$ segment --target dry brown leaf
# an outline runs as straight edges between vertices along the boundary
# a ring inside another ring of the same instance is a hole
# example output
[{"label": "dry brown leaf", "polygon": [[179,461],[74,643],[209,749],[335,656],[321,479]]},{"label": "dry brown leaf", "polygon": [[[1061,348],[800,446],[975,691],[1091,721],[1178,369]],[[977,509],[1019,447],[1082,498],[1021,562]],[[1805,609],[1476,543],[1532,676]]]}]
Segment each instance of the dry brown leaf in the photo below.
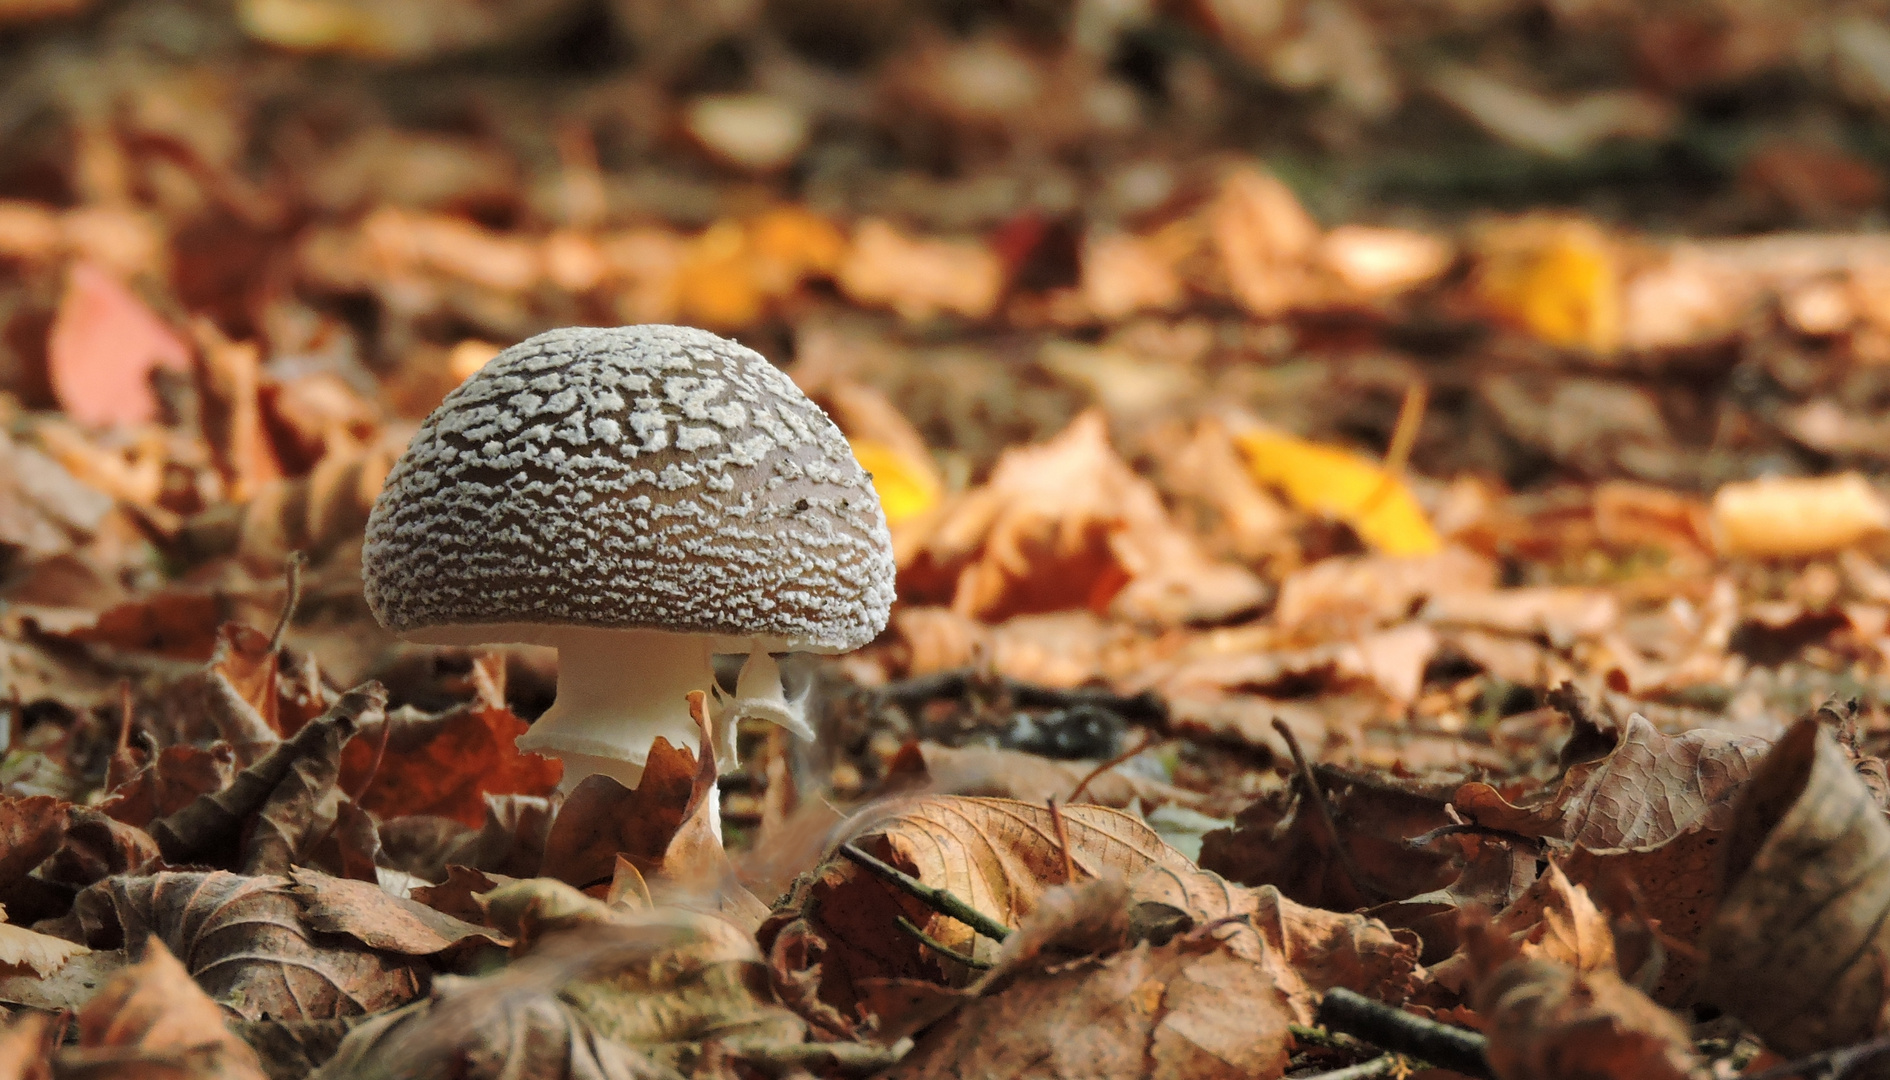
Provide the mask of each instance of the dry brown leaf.
[{"label": "dry brown leaf", "polygon": [[923,535],[907,534],[899,551],[902,593],[917,599],[949,599],[955,612],[993,622],[1022,613],[1083,609],[1160,625],[1219,620],[1258,606],[1266,596],[1265,586],[1244,568],[1208,559],[1191,536],[1171,522],[1153,486],[1130,470],[1111,447],[1102,413],[1086,412],[1049,443],[1006,451],[986,484],[945,504]]},{"label": "dry brown leaf", "polygon": [[1210,231],[1232,294],[1247,310],[1263,318],[1277,318],[1318,298],[1310,266],[1320,235],[1319,227],[1288,188],[1272,175],[1251,167],[1230,170],[1209,213]]},{"label": "dry brown leaf", "polygon": [[1726,841],[1724,891],[1719,910],[1700,941],[1707,956],[1700,980],[1702,996],[1744,1021],[1781,1054],[1796,1056],[1862,1041],[1881,1029],[1887,1001],[1881,961],[1890,951],[1890,827],[1848,757],[1814,717],[1799,720],[1760,763],[1738,799]]},{"label": "dry brown leaf", "polygon": [[[1294,900],[1335,910],[1357,910],[1391,897],[1410,897],[1444,888],[1459,875],[1446,849],[1411,849],[1404,841],[1449,824],[1448,790],[1413,782],[1383,781],[1365,774],[1341,774],[1344,782],[1327,784],[1324,799],[1346,853],[1339,855],[1323,818],[1296,787],[1275,797],[1256,801],[1236,817],[1234,828],[1210,833],[1204,839],[1199,865],[1248,886],[1275,885]],[[1364,875],[1364,881],[1354,881],[1346,867],[1347,858]]]},{"label": "dry brown leaf", "polygon": [[[386,690],[377,683],[370,683],[344,694],[326,715],[310,723],[232,779],[228,788],[201,796],[176,813],[152,823],[150,831],[168,860],[176,864],[205,859],[232,866],[236,857],[273,860],[285,870],[311,822],[294,822],[292,817],[313,811],[311,782],[320,779],[298,771],[306,759],[316,759],[309,769],[328,774],[327,786],[332,786],[341,746],[363,721],[373,722],[385,711]],[[261,818],[273,805],[279,810],[276,823],[264,829]]]},{"label": "dry brown leaf", "polygon": [[602,887],[612,879],[619,854],[629,859],[647,877],[658,873],[664,854],[681,826],[693,792],[698,762],[689,749],[672,747],[661,736],[653,745],[637,788],[630,789],[602,774],[587,777],[569,794],[557,813],[545,842],[541,874],[583,888]]},{"label": "dry brown leaf", "polygon": [[[1559,865],[1551,861],[1548,869],[1519,897],[1494,917],[1487,932],[1507,936],[1523,958],[1548,960],[1581,973],[1616,972],[1615,940],[1610,923],[1581,885],[1572,884]],[[1463,952],[1440,964],[1432,965],[1430,974],[1440,982],[1461,992],[1470,979],[1470,958]]]},{"label": "dry brown leaf", "polygon": [[202,1077],[206,1080],[261,1080],[266,1075],[253,1049],[228,1028],[224,1011],[210,999],[156,936],[146,939],[143,959],[113,975],[78,1015],[79,1047],[60,1051],[55,1063],[57,1075]]},{"label": "dry brown leaf", "polygon": [[61,846],[36,872],[37,877],[73,888],[85,886],[111,875],[136,872],[156,862],[159,856],[157,845],[147,833],[111,818],[96,808],[67,807],[64,834]]},{"label": "dry brown leaf", "polygon": [[442,816],[477,828],[486,821],[488,795],[550,795],[563,771],[558,760],[518,751],[514,740],[529,727],[505,705],[502,686],[504,659],[497,653],[476,658],[472,682],[479,688],[477,701],[432,717],[398,713],[380,722],[368,721],[341,754],[341,786],[357,795],[361,806],[386,820],[420,814]]},{"label": "dry brown leaf", "polygon": [[467,943],[510,944],[509,938],[412,900],[393,896],[377,885],[333,877],[297,867],[289,872],[293,892],[302,905],[303,918],[314,932],[344,934],[370,948],[384,952],[415,956],[430,956]]},{"label": "dry brown leaf", "polygon": [[391,1080],[415,1076],[454,1075],[479,1080],[524,1076],[554,1080],[675,1080],[675,1075],[623,1044],[599,1034],[582,1015],[556,996],[558,985],[602,963],[648,963],[662,945],[650,932],[626,942],[603,943],[592,932],[568,936],[486,978],[438,977],[429,999],[371,1018],[347,1036],[332,1059],[314,1076],[320,1080]]},{"label": "dry brown leaf", "polygon": [[1659,732],[1646,718],[1635,713],[1606,756],[1572,765],[1562,778],[1555,792],[1542,803],[1526,808],[1509,803],[1490,784],[1463,784],[1452,800],[1459,812],[1480,825],[1594,850],[1655,847],[1696,826],[1719,833],[1731,824],[1732,797],[1770,746],[1765,740],[1706,728],[1671,737]]},{"label": "dry brown leaf", "polygon": [[994,312],[1004,284],[1004,265],[993,251],[977,240],[939,239],[908,236],[884,220],[870,219],[858,225],[846,255],[837,270],[837,281],[850,298],[869,305],[890,307],[907,320],[922,321],[944,312],[980,320]]},{"label": "dry brown leaf", "polygon": [[1288,576],[1281,586],[1274,617],[1281,629],[1334,638],[1403,620],[1420,601],[1431,596],[1491,590],[1497,581],[1493,564],[1466,551],[1452,548],[1433,556],[1410,558],[1383,556],[1357,556],[1321,560]]},{"label": "dry brown leaf", "polygon": [[115,819],[137,827],[146,827],[155,819],[176,813],[199,797],[223,790],[235,776],[234,753],[227,744],[219,742],[206,749],[188,745],[165,746],[157,756],[124,782],[112,789],[110,798],[100,805],[100,809]]},{"label": "dry brown leaf", "polygon": [[976,1076],[997,1079],[1060,1076],[1121,1080],[1265,1080],[1282,1075],[1287,1061],[1289,1012],[1267,971],[1210,940],[1179,939],[1159,947],[1144,946],[1021,976],[1004,989],[967,1005],[926,1038],[888,1077],[902,1080]]},{"label": "dry brown leaf", "polygon": [[20,917],[32,919],[57,913],[57,905],[40,893],[29,873],[59,849],[64,839],[69,804],[51,796],[39,795],[26,797],[0,796],[0,904]]},{"label": "dry brown leaf", "polygon": [[1582,972],[1547,959],[1513,959],[1479,982],[1474,1001],[1487,1026],[1486,1058],[1499,1080],[1582,1080],[1594,1077],[1634,1077],[1649,1080],[1703,1080],[1712,1074],[1695,1054],[1688,1028],[1678,1018],[1606,970]]},{"label": "dry brown leaf", "polygon": [[266,1015],[280,1020],[323,1019],[377,1012],[411,1000],[421,993],[424,966],[408,957],[388,956],[346,940],[316,940],[305,926],[287,877],[245,877],[229,873],[163,872],[110,878],[79,893],[74,912],[90,946],[109,950],[154,934],[175,954],[189,958],[192,978],[230,1013],[253,1019]]},{"label": "dry brown leaf", "polygon": [[[954,961],[940,959],[897,928],[896,917],[903,916],[949,948],[989,960],[1000,947],[841,859],[799,879],[793,892],[762,927],[759,935],[783,998],[815,1022],[849,1029],[864,980],[899,979],[969,983],[969,972]],[[1063,863],[1047,807],[999,799],[939,796],[887,804],[848,824],[841,833],[932,885],[948,890],[1006,925],[1017,926],[1051,886],[1063,883]],[[1126,880],[1152,864],[1167,862],[1186,873],[1192,866],[1140,821],[1120,811],[1085,804],[1061,808],[1073,866],[1086,878],[1111,874]]]},{"label": "dry brown leaf", "polygon": [[1318,1003],[1326,991],[1340,986],[1392,1004],[1401,1003],[1417,985],[1417,944],[1410,932],[1394,932],[1377,920],[1361,914],[1342,914],[1296,903],[1271,886],[1249,889],[1232,886],[1211,871],[1179,871],[1165,864],[1148,868],[1131,885],[1138,913],[1147,903],[1186,913],[1193,926],[1210,926],[1218,920],[1239,919],[1233,927],[1213,933],[1229,952],[1267,970],[1269,982],[1283,995],[1286,1008],[1297,1023],[1313,1024]]},{"label": "dry brown leaf", "polygon": [[[76,943],[34,931],[22,926],[0,922],[0,968],[25,968],[42,978],[57,971],[71,958],[92,951]],[[5,918],[5,911],[0,909],[0,920]]]}]

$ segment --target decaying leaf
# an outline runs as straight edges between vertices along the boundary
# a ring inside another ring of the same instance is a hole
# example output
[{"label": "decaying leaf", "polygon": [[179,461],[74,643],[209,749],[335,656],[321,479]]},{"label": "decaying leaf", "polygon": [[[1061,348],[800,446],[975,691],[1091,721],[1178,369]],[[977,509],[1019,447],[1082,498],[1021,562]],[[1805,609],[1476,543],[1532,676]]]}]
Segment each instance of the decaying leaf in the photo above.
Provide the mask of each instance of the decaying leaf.
[{"label": "decaying leaf", "polygon": [[1747,1023],[1781,1054],[1798,1055],[1861,1041],[1881,1029],[1887,999],[1881,961],[1890,951],[1885,935],[1890,903],[1890,826],[1842,750],[1813,717],[1796,723],[1762,760],[1737,802],[1725,848],[1724,898],[1701,942],[1707,959],[1700,980],[1701,994]]},{"label": "decaying leaf", "polygon": [[143,959],[116,972],[78,1014],[79,1046],[60,1051],[55,1060],[55,1075],[215,1077],[219,1080],[261,1080],[266,1075],[254,1051],[225,1025],[225,1013],[201,990],[184,967],[155,936],[145,940]]},{"label": "decaying leaf", "polygon": [[1452,803],[1467,817],[1484,826],[1553,840],[1593,850],[1652,847],[1697,826],[1719,832],[1731,825],[1732,794],[1740,788],[1769,746],[1765,740],[1708,729],[1667,737],[1639,714],[1630,717],[1614,748],[1602,757],[1570,766],[1551,798],[1531,808],[1515,807],[1485,783],[1466,784],[1457,791]]},{"label": "decaying leaf", "polygon": [[74,908],[86,941],[95,948],[110,949],[154,934],[175,955],[188,957],[191,977],[230,1014],[249,1018],[320,1019],[376,1012],[412,1000],[424,990],[425,967],[404,956],[389,956],[349,941],[318,937],[306,927],[289,878],[245,877],[231,873],[168,872],[110,878],[80,893]]},{"label": "decaying leaf", "polygon": [[432,717],[397,712],[383,720],[367,718],[341,755],[341,787],[358,795],[362,807],[387,819],[423,813],[449,818],[477,828],[487,820],[487,795],[546,795],[555,787],[562,770],[556,760],[518,751],[514,741],[528,726],[508,709],[490,671],[503,669],[503,658],[492,654],[475,660],[474,685],[480,687],[477,701]]},{"label": "decaying leaf", "polygon": [[[89,952],[84,946],[9,923],[0,922],[0,968],[30,971],[40,977],[50,975],[64,965],[71,957]],[[5,911],[0,909],[0,919],[4,919]]]},{"label": "decaying leaf", "polygon": [[924,535],[912,537],[899,552],[902,587],[918,598],[949,599],[954,611],[991,621],[1022,613],[1081,608],[1164,625],[1217,620],[1261,603],[1265,587],[1243,568],[1210,560],[1169,518],[1152,486],[1132,473],[1111,448],[1102,414],[1086,413],[1049,444],[1008,451],[985,485],[944,505]]},{"label": "decaying leaf", "polygon": [[1603,1076],[1644,1077],[1653,1080],[1702,1080],[1712,1074],[1695,1055],[1686,1025],[1608,970],[1582,972],[1547,959],[1512,959],[1478,983],[1474,1002],[1489,1026],[1486,1057],[1499,1080],[1570,1080]]},{"label": "decaying leaf", "polygon": [[[374,720],[384,711],[387,691],[378,684],[370,684],[345,694],[325,716],[311,722],[237,776],[223,790],[205,794],[172,815],[152,823],[150,830],[168,859],[179,864],[196,859],[212,859],[229,866],[238,845],[258,858],[274,858],[284,870],[308,823],[288,820],[298,811],[291,805],[299,795],[315,795],[299,768],[307,758],[326,763],[310,767],[326,773],[331,787],[341,748],[363,720]],[[274,825],[265,826],[257,817],[274,801],[280,809],[280,827],[295,830],[293,842]],[[274,856],[263,850],[271,844],[278,846]]]}]

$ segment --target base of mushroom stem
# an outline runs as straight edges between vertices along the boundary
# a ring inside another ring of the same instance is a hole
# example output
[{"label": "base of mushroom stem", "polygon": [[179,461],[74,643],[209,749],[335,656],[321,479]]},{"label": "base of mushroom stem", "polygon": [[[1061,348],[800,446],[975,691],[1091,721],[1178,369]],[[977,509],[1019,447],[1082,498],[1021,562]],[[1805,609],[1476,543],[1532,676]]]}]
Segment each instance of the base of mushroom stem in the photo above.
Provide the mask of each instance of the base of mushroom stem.
[{"label": "base of mushroom stem", "polygon": [[[587,776],[599,774],[610,776],[627,788],[633,789],[638,786],[645,768],[644,764],[587,754],[541,749],[534,752],[557,758],[564,764],[563,776],[557,788],[558,796],[567,796]],[[709,817],[713,832],[719,842],[723,836],[718,785],[709,802]]]}]

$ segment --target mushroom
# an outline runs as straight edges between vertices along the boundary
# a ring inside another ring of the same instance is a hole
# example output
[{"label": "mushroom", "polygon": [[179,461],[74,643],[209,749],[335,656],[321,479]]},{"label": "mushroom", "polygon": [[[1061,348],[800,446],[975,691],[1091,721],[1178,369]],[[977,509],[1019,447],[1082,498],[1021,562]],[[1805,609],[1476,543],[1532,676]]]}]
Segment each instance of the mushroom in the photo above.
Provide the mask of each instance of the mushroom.
[{"label": "mushroom", "polygon": [[363,559],[366,599],[379,622],[411,642],[453,645],[521,643],[551,646],[559,652],[557,700],[516,744],[564,760],[566,790],[595,772],[635,785],[656,737],[691,746],[700,738],[685,701],[690,690],[717,691],[711,660],[714,653],[746,654],[733,701],[720,699],[717,756],[724,770],[734,767],[734,720],[756,715],[812,737],[799,702],[785,699],[772,652],[843,652],[865,645],[885,627],[893,595],[894,565],[887,525],[874,489],[837,427],[787,377],[755,351],[702,330],[674,325],[552,330],[505,349],[459,387],[427,418],[389,474],[369,518]]}]

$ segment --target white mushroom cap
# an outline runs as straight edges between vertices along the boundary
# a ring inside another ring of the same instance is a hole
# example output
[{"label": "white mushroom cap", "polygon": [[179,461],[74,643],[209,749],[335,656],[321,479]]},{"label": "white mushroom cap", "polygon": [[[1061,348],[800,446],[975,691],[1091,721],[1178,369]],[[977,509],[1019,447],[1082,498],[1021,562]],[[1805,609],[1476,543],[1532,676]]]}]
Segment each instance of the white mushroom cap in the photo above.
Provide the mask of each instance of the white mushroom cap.
[{"label": "white mushroom cap", "polygon": [[554,627],[649,630],[713,636],[716,651],[783,650],[841,652],[867,644],[886,624],[895,587],[888,529],[874,489],[838,429],[784,374],[747,347],[695,328],[648,326],[553,329],[505,350],[458,388],[429,416],[389,475],[367,525],[364,567],[367,601],[380,623],[413,640],[467,643],[555,639]]}]

